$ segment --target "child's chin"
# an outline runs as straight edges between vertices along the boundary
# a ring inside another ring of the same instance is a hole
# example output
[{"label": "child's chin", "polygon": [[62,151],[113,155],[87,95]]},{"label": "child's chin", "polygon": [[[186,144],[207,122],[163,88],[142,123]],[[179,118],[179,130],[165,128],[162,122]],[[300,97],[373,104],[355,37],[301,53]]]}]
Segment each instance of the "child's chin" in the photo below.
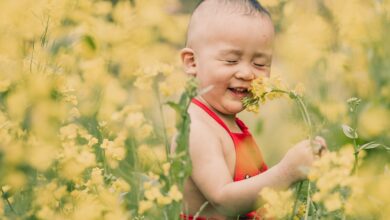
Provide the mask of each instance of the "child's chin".
[{"label": "child's chin", "polygon": [[229,105],[229,110],[232,114],[236,114],[239,113],[244,110],[243,104],[240,102],[235,101],[233,102]]}]

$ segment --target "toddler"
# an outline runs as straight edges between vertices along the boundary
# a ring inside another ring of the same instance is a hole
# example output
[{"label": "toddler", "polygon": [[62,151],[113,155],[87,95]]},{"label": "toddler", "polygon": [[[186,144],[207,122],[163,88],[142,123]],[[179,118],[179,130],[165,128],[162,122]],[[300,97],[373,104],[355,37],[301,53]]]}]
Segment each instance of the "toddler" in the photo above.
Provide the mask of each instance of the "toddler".
[{"label": "toddler", "polygon": [[[258,219],[262,218],[255,211],[259,192],[265,187],[282,188],[290,186],[293,182],[306,178],[306,174],[302,173],[302,167],[310,167],[315,158],[309,140],[305,140],[293,146],[279,163],[269,169],[265,163],[259,149],[245,124],[237,118],[236,114],[244,110],[241,100],[249,94],[249,88],[252,80],[261,76],[269,78],[273,51],[274,29],[269,13],[255,0],[203,0],[193,12],[189,26],[186,46],[181,52],[181,57],[186,73],[198,79],[200,89],[211,87],[209,91],[193,99],[189,111],[191,119],[189,150],[193,168],[192,174],[185,184],[184,191],[183,212],[181,219],[194,219],[194,215],[199,211],[203,204],[207,204],[200,214],[196,219]],[[325,147],[325,141],[318,136],[315,141]]]}]

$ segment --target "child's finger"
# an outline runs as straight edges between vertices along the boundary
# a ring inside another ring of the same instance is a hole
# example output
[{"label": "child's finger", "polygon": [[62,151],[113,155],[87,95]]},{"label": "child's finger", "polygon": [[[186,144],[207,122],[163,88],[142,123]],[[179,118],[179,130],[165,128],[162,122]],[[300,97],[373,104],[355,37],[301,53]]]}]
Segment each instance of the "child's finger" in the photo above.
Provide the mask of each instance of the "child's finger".
[{"label": "child's finger", "polygon": [[315,139],[315,140],[319,141],[321,145],[325,148],[328,148],[326,142],[326,140],[324,138],[320,136],[316,136]]},{"label": "child's finger", "polygon": [[317,156],[321,156],[327,149],[326,143],[324,139],[320,137],[316,137],[312,142],[311,144],[313,149],[313,153]]}]

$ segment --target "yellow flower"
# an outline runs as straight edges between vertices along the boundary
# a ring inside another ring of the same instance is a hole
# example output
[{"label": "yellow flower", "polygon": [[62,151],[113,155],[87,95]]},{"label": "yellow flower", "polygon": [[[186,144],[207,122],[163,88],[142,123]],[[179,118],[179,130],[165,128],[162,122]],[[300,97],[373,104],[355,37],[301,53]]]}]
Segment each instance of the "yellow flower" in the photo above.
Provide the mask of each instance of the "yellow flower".
[{"label": "yellow flower", "polygon": [[115,146],[117,147],[108,148],[106,151],[106,156],[112,159],[119,161],[124,159],[125,157],[125,155],[126,151],[124,147],[120,146]]},{"label": "yellow flower", "polygon": [[116,192],[129,192],[131,188],[129,184],[124,180],[120,178],[116,180],[112,183],[112,189]]},{"label": "yellow flower", "polygon": [[263,93],[271,92],[271,91],[273,88],[269,79],[270,78],[262,77],[258,77],[257,79],[253,80],[250,90],[254,97],[259,98],[265,94]]},{"label": "yellow flower", "polygon": [[343,119],[343,116],[347,113],[347,109],[346,105],[342,102],[338,102],[334,101],[333,102],[321,101],[321,103],[318,103],[318,106],[320,111],[329,121],[334,123],[338,122]]},{"label": "yellow flower", "polygon": [[248,105],[246,108],[247,111],[257,113],[259,112],[259,106],[257,105]]},{"label": "yellow flower", "polygon": [[139,89],[142,90],[150,91],[153,87],[152,83],[153,83],[154,78],[159,72],[160,71],[156,68],[158,67],[148,67],[141,70],[139,71],[138,76],[134,83],[134,86]]},{"label": "yellow flower", "polygon": [[101,149],[102,147],[105,151],[105,155],[110,166],[114,168],[118,166],[118,161],[122,160],[125,158],[126,154],[126,150],[123,144],[123,141],[119,134],[117,138],[114,143],[114,141],[109,141],[108,139],[104,139],[102,144],[101,145]]},{"label": "yellow flower", "polygon": [[157,204],[162,205],[167,205],[171,203],[172,203],[172,198],[168,196],[169,197],[165,196],[159,196],[157,199]]},{"label": "yellow flower", "polygon": [[145,118],[143,113],[141,112],[136,112],[128,114],[125,120],[125,124],[129,127],[136,129],[139,129],[144,122],[145,122]]},{"label": "yellow flower", "polygon": [[372,138],[377,136],[386,131],[390,128],[390,111],[388,111],[385,107],[379,106],[369,106],[363,110],[359,116],[358,125],[358,130],[360,134],[364,137],[368,138]]},{"label": "yellow flower", "polygon": [[62,139],[73,139],[77,137],[78,127],[76,124],[70,124],[61,128],[60,129],[60,134]]},{"label": "yellow flower", "polygon": [[342,207],[342,203],[340,197],[341,196],[337,193],[334,193],[325,198],[324,201],[325,208],[330,212],[340,209]]},{"label": "yellow flower", "polygon": [[265,202],[266,203],[262,206],[266,209],[266,216],[267,218],[271,218],[282,219],[286,217],[291,213],[293,204],[293,197],[292,199],[293,194],[291,190],[283,191],[277,191],[273,189],[269,188],[263,188],[259,194],[261,200]]},{"label": "yellow flower", "polygon": [[144,144],[143,144],[137,148],[137,157],[138,155],[140,165],[144,167],[146,169],[148,169],[156,173],[161,172],[161,170],[159,164],[165,161],[166,159],[165,150],[164,146],[160,145],[156,146],[152,146]]},{"label": "yellow flower", "polygon": [[30,165],[40,171],[43,171],[49,168],[55,158],[56,154],[57,154],[57,150],[53,145],[39,141],[35,138],[31,138],[28,143],[30,145],[28,149],[26,149],[27,155],[29,155],[26,159]]},{"label": "yellow flower", "polygon": [[72,107],[72,108],[69,113],[69,119],[70,121],[80,117],[81,115],[80,111],[75,107]]},{"label": "yellow flower", "polygon": [[3,185],[5,186],[1,186],[1,188],[4,192],[8,192],[11,188],[11,186],[7,185]]},{"label": "yellow flower", "polygon": [[108,140],[109,139],[104,139],[100,147],[103,149],[107,149],[115,147],[114,146],[113,142]]},{"label": "yellow flower", "polygon": [[60,158],[59,171],[62,176],[69,179],[76,180],[79,176],[86,168],[90,167],[95,166],[96,162],[96,157],[92,150],[85,145],[81,146],[77,146],[73,141],[67,142],[62,143],[63,149],[59,157]]},{"label": "yellow flower", "polygon": [[286,85],[284,84],[279,76],[276,76],[272,78],[263,77],[259,77],[251,82],[251,86],[249,90],[251,94],[251,97],[247,97],[242,100],[244,106],[246,110],[254,112],[258,112],[258,107],[259,103],[263,103],[267,100],[271,100],[285,96],[285,92],[289,92],[286,89]]},{"label": "yellow flower", "polygon": [[143,124],[141,127],[136,130],[136,139],[137,137],[140,141],[141,140],[145,139],[151,136],[153,132],[153,126],[149,124]]},{"label": "yellow flower", "polygon": [[83,150],[77,154],[76,158],[77,162],[78,162],[86,167],[90,167],[96,164],[96,157],[94,153],[89,151],[88,149],[85,149]]},{"label": "yellow flower", "polygon": [[37,213],[38,218],[43,219],[53,219],[57,218],[54,216],[56,216],[55,211],[50,208],[46,206],[45,206],[40,209],[39,210]]},{"label": "yellow flower", "polygon": [[[165,80],[159,83],[159,90],[162,94],[162,95],[166,97],[178,94],[182,91],[185,86],[186,79],[184,74],[170,74]],[[164,72],[163,72],[164,74],[166,73]]]},{"label": "yellow flower", "polygon": [[112,4],[110,2],[106,2],[102,1],[104,2],[97,2],[94,4],[95,12],[98,15],[106,15],[111,12],[112,8]]},{"label": "yellow flower", "polygon": [[182,193],[180,192],[177,186],[178,185],[172,185],[168,193],[168,196],[172,199],[177,202],[179,202],[183,197]]},{"label": "yellow flower", "polygon": [[153,202],[149,200],[143,200],[139,202],[138,214],[142,214],[141,215],[145,213],[147,211],[153,207]]},{"label": "yellow flower", "polygon": [[152,172],[148,172],[148,176],[150,179],[150,181],[155,181],[159,180],[159,176],[155,174]]},{"label": "yellow flower", "polygon": [[88,140],[88,144],[86,144],[90,147],[91,147],[96,144],[98,143],[98,139],[94,137],[91,135],[89,136],[87,137],[89,138],[85,138]]},{"label": "yellow flower", "polygon": [[146,190],[144,194],[146,199],[152,201],[158,198],[159,197],[163,195],[161,193],[159,187],[154,186],[153,185],[150,189]]},{"label": "yellow flower", "polygon": [[[307,76],[304,75],[308,69],[314,65],[318,59],[320,59],[324,52],[332,42],[334,28],[321,16],[316,13],[318,5],[311,2],[300,3],[293,1],[288,1],[284,6],[284,18],[282,24],[281,23],[283,31],[278,37],[278,43],[276,49],[276,53],[281,55],[281,58],[285,61],[284,64],[289,71],[294,80],[301,80]],[[317,34],[321,32],[321,36]]]},{"label": "yellow flower", "polygon": [[100,203],[94,195],[89,194],[79,199],[76,204],[73,215],[72,214],[72,219],[99,219],[100,215],[101,216],[104,209],[103,205]]},{"label": "yellow flower", "polygon": [[144,190],[149,190],[152,186],[152,182],[144,182],[143,185]]},{"label": "yellow flower", "polygon": [[0,80],[0,92],[4,92],[7,91],[11,83],[10,80],[6,79],[4,80]]},{"label": "yellow flower", "polygon": [[13,171],[6,175],[4,179],[6,184],[10,186],[14,189],[21,189],[27,182],[27,178],[25,174],[19,171]]},{"label": "yellow flower", "polygon": [[298,209],[297,211],[296,218],[297,216],[299,220],[300,219],[305,215],[306,210],[306,206],[305,204],[301,204]]},{"label": "yellow flower", "polygon": [[105,214],[104,217],[105,220],[110,220],[114,219],[119,220],[126,220],[131,219],[128,213],[125,213],[127,212],[121,209],[117,208],[117,209],[111,211]]},{"label": "yellow flower", "polygon": [[62,199],[67,195],[67,191],[66,186],[63,186],[59,185],[57,181],[52,181],[45,185],[41,186],[38,187],[34,189],[36,197],[34,201],[37,205],[42,207],[46,206],[54,208],[54,207],[58,207],[58,202]]},{"label": "yellow flower", "polygon": [[168,177],[170,169],[171,165],[169,162],[167,162],[162,165],[163,173],[166,177],[167,175]]},{"label": "yellow flower", "polygon": [[76,105],[78,104],[78,100],[76,96],[74,95],[65,95],[65,101],[71,103],[72,105]]},{"label": "yellow flower", "polygon": [[[315,161],[309,175],[309,179],[315,183],[317,190],[313,196],[313,201],[324,204],[325,208],[330,212],[344,208],[343,202],[350,196],[356,194],[361,187],[356,187],[360,181],[357,176],[351,176],[351,172],[354,164],[354,151],[353,146],[349,145],[336,152],[329,152],[321,157],[321,159]],[[350,193],[348,197],[344,197],[339,193],[339,188],[348,189]]]},{"label": "yellow flower", "polygon": [[93,167],[91,174],[89,183],[90,182],[91,184],[98,185],[102,185],[104,182],[102,173],[102,169],[97,167],[95,167],[94,169]]},{"label": "yellow flower", "polygon": [[0,200],[0,216],[3,216],[4,214],[4,207],[3,200]]},{"label": "yellow flower", "polygon": [[19,90],[15,92],[10,94],[10,95],[7,99],[7,104],[8,112],[10,116],[10,118],[17,122],[22,120],[25,115],[28,106],[30,105],[31,101],[28,96],[27,91],[23,91]]}]

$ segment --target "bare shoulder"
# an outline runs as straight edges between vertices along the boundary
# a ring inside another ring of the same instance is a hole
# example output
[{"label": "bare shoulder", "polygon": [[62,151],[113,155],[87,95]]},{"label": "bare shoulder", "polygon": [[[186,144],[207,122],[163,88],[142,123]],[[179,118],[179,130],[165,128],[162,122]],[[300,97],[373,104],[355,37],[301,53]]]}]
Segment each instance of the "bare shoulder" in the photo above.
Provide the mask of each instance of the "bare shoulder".
[{"label": "bare shoulder", "polygon": [[[191,119],[190,127],[189,144],[190,153],[194,150],[204,147],[208,147],[212,146],[217,147],[220,142],[218,133],[216,130],[215,125],[213,128],[212,122],[212,118],[210,117],[204,112],[200,109],[193,105],[191,105],[188,111]],[[176,146],[175,140],[178,134],[175,134],[172,140],[171,152],[175,152]]]},{"label": "bare shoulder", "polygon": [[189,112],[191,119],[189,145],[191,157],[201,156],[199,155],[200,153],[204,159],[206,153],[211,154],[218,153],[215,151],[222,151],[221,146],[220,133],[219,135],[218,127],[215,126],[215,123],[211,117],[201,110],[196,108],[196,106],[192,106],[189,110]]}]

